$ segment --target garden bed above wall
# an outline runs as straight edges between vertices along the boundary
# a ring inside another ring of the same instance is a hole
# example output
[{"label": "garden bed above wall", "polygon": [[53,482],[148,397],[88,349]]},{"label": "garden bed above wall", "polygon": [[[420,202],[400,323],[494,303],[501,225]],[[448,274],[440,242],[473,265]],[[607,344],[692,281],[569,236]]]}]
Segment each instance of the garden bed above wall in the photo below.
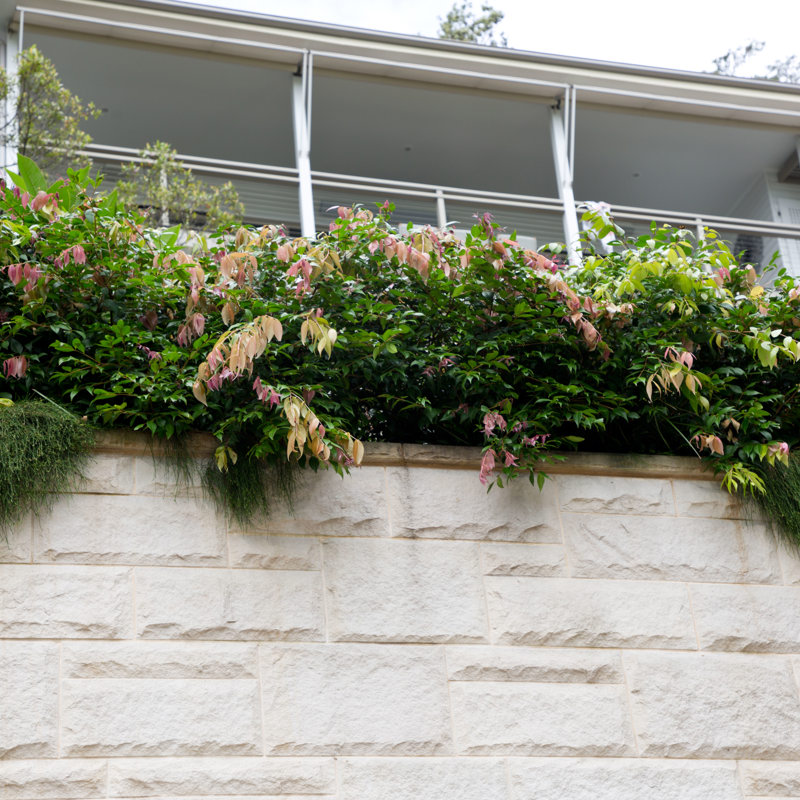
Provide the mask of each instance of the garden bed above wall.
[{"label": "garden bed above wall", "polygon": [[[103,434],[82,491],[60,498],[51,514],[26,519],[0,548],[0,678],[6,711],[0,721],[0,787],[7,798],[179,796],[317,796],[342,800],[501,800],[678,797],[697,800],[800,795],[800,696],[793,671],[800,656],[800,562],[691,458],[579,454],[547,467],[552,477],[541,492],[522,479],[487,493],[478,481],[479,450],[386,444],[368,445],[363,466],[342,479],[331,470],[302,474],[292,514],[284,507],[244,528],[229,524],[196,487],[175,484],[141,436]],[[215,440],[198,438],[190,446],[197,456],[214,452]]]}]

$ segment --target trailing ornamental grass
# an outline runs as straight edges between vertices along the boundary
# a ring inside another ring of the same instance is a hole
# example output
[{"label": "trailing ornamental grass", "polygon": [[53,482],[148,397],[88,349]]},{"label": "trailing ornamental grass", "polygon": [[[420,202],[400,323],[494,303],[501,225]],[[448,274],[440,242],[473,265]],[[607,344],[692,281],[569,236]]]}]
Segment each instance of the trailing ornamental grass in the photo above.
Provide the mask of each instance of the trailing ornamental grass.
[{"label": "trailing ornamental grass", "polygon": [[277,226],[220,230],[214,238],[149,228],[111,195],[87,194],[87,174],[71,172],[68,181],[49,186],[32,163],[22,158],[17,187],[0,189],[0,397],[22,402],[43,393],[97,428],[129,428],[177,445],[190,430],[210,431],[219,442],[205,479],[207,492],[243,522],[286,491],[297,468],[333,468],[342,473],[361,461],[364,440],[481,446],[484,454],[476,479],[489,487],[523,476],[541,484],[547,461],[569,450],[688,455],[703,457],[728,490],[761,496],[780,525],[794,525],[785,477],[794,474],[790,455],[800,438],[800,285],[779,271],[768,285],[710,230],[699,243],[688,231],[652,225],[649,233],[631,240],[609,219],[589,214],[590,240],[617,240],[604,252],[595,252],[587,239],[583,265],[567,267],[552,246],[540,253],[522,247],[487,215],[477,215],[463,240],[451,230],[396,228],[388,204],[376,210],[339,208],[337,221],[314,239],[294,238]]},{"label": "trailing ornamental grass", "polygon": [[0,515],[0,534],[5,539],[11,527],[17,523],[30,511],[38,513],[51,507],[58,494],[77,489],[83,477],[83,469],[89,456],[94,439],[93,431],[84,421],[50,403],[35,401],[24,401],[10,405],[0,405]]},{"label": "trailing ornamental grass", "polygon": [[772,522],[784,540],[795,548],[800,549],[800,460],[792,454],[787,464],[779,463],[771,466],[761,467],[759,471],[764,483],[764,491],[756,493],[748,499],[750,503],[760,508]]}]

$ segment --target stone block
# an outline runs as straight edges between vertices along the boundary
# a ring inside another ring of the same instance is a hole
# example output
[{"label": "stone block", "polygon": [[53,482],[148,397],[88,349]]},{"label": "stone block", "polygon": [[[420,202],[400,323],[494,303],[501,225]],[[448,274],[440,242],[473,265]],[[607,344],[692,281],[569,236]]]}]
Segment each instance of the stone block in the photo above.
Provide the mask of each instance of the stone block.
[{"label": "stone block", "polygon": [[321,578],[319,572],[210,569],[177,570],[168,568],[137,569],[136,578],[137,616],[138,635],[144,638],[235,639],[269,639],[322,640],[324,625]]},{"label": "stone block", "polygon": [[275,536],[262,534],[229,534],[228,538],[229,558],[231,567],[289,570],[320,570],[320,560],[319,543],[317,539],[310,537]]},{"label": "stone block", "polygon": [[541,577],[553,577],[566,575],[563,545],[552,544],[481,543],[484,573],[490,575]]},{"label": "stone block", "polygon": [[332,639],[340,641],[427,642],[488,642],[488,628],[482,582],[478,544],[466,542],[328,539],[323,546],[329,631]]},{"label": "stone block", "polygon": [[[200,497],[202,493],[202,472],[205,467],[205,461],[201,459],[193,459],[186,464],[188,469],[177,469],[177,463],[164,458],[155,459],[151,456],[129,457],[129,461],[134,465],[135,475],[135,494],[168,497]],[[213,504],[206,499],[205,503],[209,510],[213,510]]]},{"label": "stone block", "polygon": [[787,585],[794,586],[800,586],[800,551],[781,543],[778,548],[781,565],[784,577],[784,581]]},{"label": "stone block", "polygon": [[315,473],[305,469],[298,478],[292,508],[278,498],[268,516],[241,528],[232,523],[232,531],[244,533],[294,534],[320,536],[388,536],[389,530],[384,467],[359,467],[342,477],[329,468]]},{"label": "stone block", "polygon": [[0,758],[47,758],[57,755],[58,727],[58,645],[50,642],[32,642],[0,641],[0,703],[2,707],[0,714]]},{"label": "stone block", "polygon": [[690,590],[696,627],[701,649],[714,650],[783,653],[800,652],[800,587],[708,584],[692,586]]},{"label": "stone block", "polygon": [[0,563],[23,563],[30,562],[32,557],[32,514],[26,513],[20,521],[7,530],[0,533]]},{"label": "stone block", "polygon": [[399,758],[345,758],[340,761],[340,800],[507,800],[507,788],[505,766],[501,759],[487,758],[444,758],[434,757],[421,759]]},{"label": "stone block", "polygon": [[73,495],[61,500],[53,514],[41,517],[34,524],[34,557],[37,562],[51,562],[99,564],[198,565],[222,565],[226,564],[224,519],[210,505],[186,498],[109,495]]},{"label": "stone block", "polygon": [[[255,796],[259,800],[310,800],[310,796],[306,794],[289,794],[271,795],[238,795],[234,796],[228,795],[216,795],[217,800],[249,800]],[[183,800],[205,800],[210,795],[204,794],[202,795],[178,795]],[[326,795],[314,794],[312,800],[337,800],[337,796],[325,794]],[[160,800],[174,800],[174,797],[168,797],[160,796]]]},{"label": "stone block", "polygon": [[509,765],[512,800],[741,800],[735,763],[639,760],[641,759],[567,759],[512,759]]},{"label": "stone block", "polygon": [[742,783],[745,794],[761,797],[777,797],[781,798],[800,797],[800,762],[741,761],[740,766],[742,778]]},{"label": "stone block", "polygon": [[674,515],[675,510],[671,485],[668,480],[571,474],[559,475],[555,479],[558,485],[560,506],[563,511],[584,513],[658,515]]},{"label": "stone block", "polygon": [[393,537],[456,539],[522,542],[562,542],[556,498],[556,488],[548,482],[541,492],[524,479],[514,481],[502,490],[495,489],[488,494],[479,481],[477,466],[475,470],[420,468],[387,468]]},{"label": "stone block", "polygon": [[37,759],[0,762],[0,796],[7,800],[81,800],[85,798],[106,798],[106,776],[107,766],[105,760],[60,759],[56,760]]},{"label": "stone block", "polygon": [[80,483],[79,488],[82,493],[103,494],[132,494],[135,488],[134,459],[129,456],[99,453],[95,453],[88,462],[85,471],[86,480]]},{"label": "stone block", "polygon": [[410,645],[263,645],[260,649],[266,749],[268,755],[432,755],[450,752],[450,722],[443,656],[439,648]]},{"label": "stone block", "polygon": [[451,683],[450,688],[456,753],[473,755],[540,755],[561,756],[576,755],[617,757],[636,754],[624,686],[609,685],[491,683]]},{"label": "stone block", "polygon": [[62,646],[62,676],[66,678],[230,678],[258,678],[257,646],[253,644],[218,642],[174,642],[136,641],[132,642],[65,642]]},{"label": "stone block", "polygon": [[566,514],[562,516],[571,574],[576,577],[675,580],[746,583],[782,583],[775,541],[764,524],[728,520],[706,519],[701,522],[663,517]]},{"label": "stone block", "polygon": [[109,763],[109,797],[167,797],[191,795],[202,796],[218,796],[317,795],[335,793],[335,772],[333,759],[315,758],[211,757],[203,758],[115,759]]},{"label": "stone block", "polygon": [[258,682],[254,680],[105,679],[87,680],[62,680],[61,705],[61,752],[65,756],[245,755],[260,754],[262,749]]},{"label": "stone block", "polygon": [[124,568],[21,565],[0,565],[0,637],[10,638],[130,638],[132,625],[132,588],[130,570]]},{"label": "stone block", "polygon": [[676,512],[679,517],[702,517],[722,519],[740,519],[744,520],[761,518],[761,514],[754,503],[746,508],[738,496],[727,491],[721,487],[718,481],[680,480],[673,480],[676,508]]},{"label": "stone block", "polygon": [[695,649],[697,645],[690,610],[688,591],[684,585],[672,583],[656,583],[644,581],[614,581],[504,577],[485,577],[493,642],[500,644],[545,646],[622,647]]},{"label": "stone block", "polygon": [[800,757],[800,702],[789,659],[767,656],[735,654],[709,654],[630,653],[623,656],[632,702],[633,717],[642,756],[656,757],[796,759]]},{"label": "stone block", "polygon": [[445,649],[449,681],[515,681],[545,683],[623,683],[623,677],[620,653],[612,650],[596,650],[511,647],[449,646]]}]

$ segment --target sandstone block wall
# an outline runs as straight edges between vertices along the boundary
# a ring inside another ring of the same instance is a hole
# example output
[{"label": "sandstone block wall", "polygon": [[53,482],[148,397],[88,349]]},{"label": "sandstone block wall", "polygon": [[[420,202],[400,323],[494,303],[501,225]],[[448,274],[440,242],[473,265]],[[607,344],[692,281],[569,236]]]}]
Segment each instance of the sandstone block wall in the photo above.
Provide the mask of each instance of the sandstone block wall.
[{"label": "sandstone block wall", "polygon": [[525,481],[485,494],[469,452],[389,447],[373,448],[369,464],[343,480],[327,472],[305,479],[295,506],[243,530],[229,524],[193,487],[175,488],[143,450],[130,447],[98,453],[84,491],[61,500],[52,514],[26,520],[0,547],[0,798],[4,800],[93,800],[97,798],[230,798],[357,800],[728,800],[800,797],[800,559],[777,544],[765,523],[752,519],[693,464],[680,459],[574,458],[540,492]]}]

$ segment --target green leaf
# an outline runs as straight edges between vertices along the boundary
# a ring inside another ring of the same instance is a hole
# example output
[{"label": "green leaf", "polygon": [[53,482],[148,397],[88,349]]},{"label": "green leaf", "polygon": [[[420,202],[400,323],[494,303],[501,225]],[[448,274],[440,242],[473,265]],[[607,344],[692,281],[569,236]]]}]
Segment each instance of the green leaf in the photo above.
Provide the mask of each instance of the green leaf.
[{"label": "green leaf", "polygon": [[44,191],[47,187],[46,179],[33,160],[19,153],[18,158],[18,164],[19,176],[25,183],[25,190],[33,195],[40,191]]}]

